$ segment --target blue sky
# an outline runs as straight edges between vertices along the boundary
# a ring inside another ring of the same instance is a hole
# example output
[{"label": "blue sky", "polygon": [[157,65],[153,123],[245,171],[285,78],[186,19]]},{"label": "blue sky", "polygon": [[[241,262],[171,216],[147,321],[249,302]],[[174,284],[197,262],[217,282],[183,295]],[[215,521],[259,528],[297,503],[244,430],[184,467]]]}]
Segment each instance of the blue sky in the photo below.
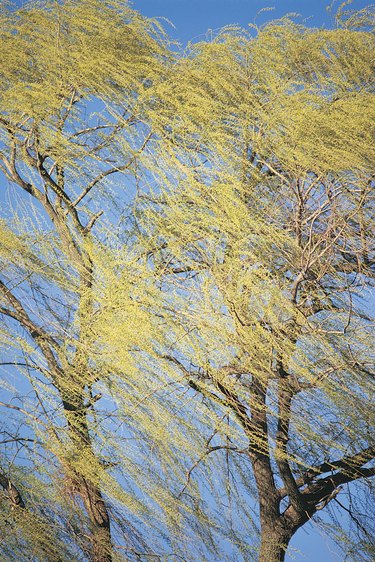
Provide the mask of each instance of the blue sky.
[{"label": "blue sky", "polygon": [[[146,16],[163,16],[169,19],[176,27],[167,26],[168,33],[183,43],[193,39],[197,40],[203,39],[208,29],[216,29],[234,23],[246,27],[249,22],[254,22],[254,17],[259,25],[271,18],[276,18],[292,12],[300,14],[302,19],[309,18],[308,25],[329,27],[333,26],[332,14],[326,11],[326,7],[330,4],[330,0],[198,0],[131,0],[132,6]],[[354,0],[351,6],[359,9],[371,3],[361,0]],[[257,15],[260,9],[274,7],[274,10]],[[341,1],[334,3],[334,8],[340,5]]]}]

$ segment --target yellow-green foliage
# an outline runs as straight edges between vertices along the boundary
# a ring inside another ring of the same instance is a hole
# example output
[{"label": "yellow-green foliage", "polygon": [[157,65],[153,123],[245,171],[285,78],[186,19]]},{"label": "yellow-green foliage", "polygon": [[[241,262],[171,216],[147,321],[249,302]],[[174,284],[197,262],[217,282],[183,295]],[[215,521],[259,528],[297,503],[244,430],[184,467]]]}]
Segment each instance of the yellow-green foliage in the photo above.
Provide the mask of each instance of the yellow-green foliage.
[{"label": "yellow-green foliage", "polygon": [[373,100],[371,92],[374,39],[368,32],[310,30],[286,20],[265,26],[255,38],[236,28],[224,30],[211,42],[194,45],[188,59],[180,62],[175,71],[170,104],[176,113],[176,134],[179,134],[186,118],[199,125],[200,138],[214,140],[215,136],[223,151],[227,151],[226,132],[232,130],[239,146],[239,135],[265,158],[272,154],[288,169],[326,171],[360,167],[364,161],[370,166],[372,144]]},{"label": "yellow-green foliage", "polygon": [[[7,474],[23,496],[26,508],[14,507],[5,492],[0,496],[1,528],[6,538],[0,547],[4,560],[90,560],[98,526],[84,490],[102,490],[113,529],[113,560],[244,560],[255,559],[258,541],[256,498],[249,447],[270,455],[277,484],[280,480],[279,461],[288,460],[295,476],[320,462],[367,448],[371,430],[370,317],[360,299],[372,278],[373,216],[371,168],[374,160],[373,37],[363,26],[366,13],[340,15],[345,25],[334,30],[309,29],[286,18],[249,31],[227,26],[209,41],[189,45],[184,53],[170,49],[162,28],[121,1],[69,0],[27,3],[24,8],[0,10],[0,168],[19,195],[9,194],[16,207],[0,218],[0,311],[2,320],[0,342],[7,365],[1,366],[7,431],[12,437],[0,455],[0,474]],[[248,431],[240,412],[257,413],[266,407],[269,434]],[[295,391],[290,421],[281,414],[277,395],[287,379]],[[290,422],[289,449],[275,445],[277,423]],[[267,403],[259,406],[254,397],[254,381],[267,390]]]},{"label": "yellow-green foliage", "polygon": [[45,118],[53,120],[75,91],[85,96],[96,96],[114,103],[124,104],[127,94],[142,90],[142,78],[155,79],[161,71],[160,58],[165,53],[158,39],[162,31],[155,21],[148,20],[127,6],[127,2],[115,1],[110,3],[92,0],[71,0],[62,5],[53,1],[28,3],[24,8],[3,14],[1,30],[2,52],[0,71],[1,81],[1,105],[4,112],[39,120]]}]

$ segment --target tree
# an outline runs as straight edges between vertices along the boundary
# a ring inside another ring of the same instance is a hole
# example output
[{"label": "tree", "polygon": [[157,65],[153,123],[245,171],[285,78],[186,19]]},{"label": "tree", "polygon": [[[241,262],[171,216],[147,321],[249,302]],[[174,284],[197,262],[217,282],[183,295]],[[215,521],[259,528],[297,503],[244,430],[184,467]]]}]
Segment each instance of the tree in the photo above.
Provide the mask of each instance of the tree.
[{"label": "tree", "polygon": [[[374,451],[370,402],[374,375],[370,364],[371,316],[366,306],[366,289],[373,282],[372,211],[371,56],[374,40],[367,28],[367,10],[355,14],[339,11],[340,27],[332,31],[309,29],[285,19],[248,31],[226,27],[213,41],[195,44],[187,54],[173,53],[160,27],[120,2],[69,1],[49,2],[1,12],[1,171],[21,194],[12,216],[3,216],[0,236],[3,367],[12,366],[4,381],[4,409],[15,416],[5,418],[0,476],[2,525],[6,540],[0,545],[5,560],[213,560],[249,560],[257,556],[258,517],[260,529],[260,562],[282,561],[292,535],[318,512],[335,504],[350,513],[360,534],[356,559],[372,557],[371,520],[356,511],[356,498],[368,498]],[[353,501],[340,500],[339,491],[355,485]]]},{"label": "tree", "polygon": [[[110,475],[110,468],[116,465],[117,456],[106,436],[122,418],[116,414],[114,400],[106,413],[95,406],[103,396],[93,388],[101,381],[107,381],[114,368],[98,357],[100,342],[95,341],[94,323],[100,312],[97,298],[100,292],[105,300],[105,284],[101,284],[99,258],[109,239],[106,229],[95,235],[92,230],[113,195],[105,193],[105,180],[113,174],[134,170],[150,138],[140,119],[145,79],[152,80],[161,74],[162,63],[168,56],[160,28],[119,2],[80,1],[32,3],[16,12],[3,7],[1,15],[1,170],[10,183],[25,194],[9,221],[2,219],[1,240],[2,279],[0,283],[2,327],[1,336],[5,351],[4,366],[12,364],[18,370],[14,383],[4,384],[10,399],[0,404],[17,415],[14,419],[4,419],[4,443],[9,447],[2,458],[1,484],[10,500],[1,503],[3,533],[8,539],[2,546],[4,558],[14,560],[81,560],[86,557],[96,562],[115,560],[113,533],[134,536],[125,543],[129,549],[143,543],[126,519],[117,517],[114,505],[104,497],[103,488],[115,500],[140,514],[147,509]],[[127,254],[129,275],[140,273]],[[114,227],[116,208],[113,204],[110,219]],[[117,442],[125,444],[127,436],[116,436]],[[137,307],[128,296],[128,304],[135,312]],[[139,327],[143,320],[141,316],[132,322]],[[129,349],[128,362],[122,369],[131,370]],[[147,339],[147,325],[139,333]],[[126,265],[117,261],[117,272]],[[109,247],[104,260],[111,261]],[[21,453],[31,443],[24,457]]]},{"label": "tree", "polygon": [[[357,15],[340,12],[342,27],[332,31],[306,29],[287,20],[270,23],[255,36],[236,29],[223,30],[214,41],[193,46],[189,58],[183,61],[174,89],[174,114],[178,116],[171,129],[172,143],[164,175],[157,184],[164,188],[154,196],[147,219],[159,241],[159,251],[155,253],[155,267],[164,271],[164,293],[182,298],[184,304],[177,306],[180,332],[169,359],[214,412],[228,415],[228,427],[216,425],[199,460],[209,466],[208,456],[226,450],[229,472],[242,462],[245,473],[249,454],[259,502],[261,538],[259,561],[282,561],[292,535],[329,503],[345,507],[337,496],[345,485],[374,475],[374,444],[370,429],[373,422],[369,400],[374,390],[370,355],[373,320],[366,304],[366,287],[372,286],[374,261],[371,223],[373,219],[373,152],[371,118],[373,111],[371,56],[373,38],[363,27],[365,11]],[[354,559],[373,555],[371,532],[348,507],[363,532]]]}]

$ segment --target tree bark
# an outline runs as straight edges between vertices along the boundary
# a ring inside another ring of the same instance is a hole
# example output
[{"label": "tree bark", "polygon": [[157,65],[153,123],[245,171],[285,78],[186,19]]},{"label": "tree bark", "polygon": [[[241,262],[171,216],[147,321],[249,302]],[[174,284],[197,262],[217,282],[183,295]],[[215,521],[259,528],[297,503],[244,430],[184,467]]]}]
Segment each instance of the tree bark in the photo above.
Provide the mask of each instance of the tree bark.
[{"label": "tree bark", "polygon": [[82,478],[81,494],[92,525],[92,549],[91,554],[92,562],[112,562],[112,553],[111,536],[109,514],[99,486],[94,485]]},{"label": "tree bark", "polygon": [[259,556],[258,562],[284,562],[286,552],[290,541],[293,535],[292,529],[287,526],[280,516],[276,519],[268,518],[268,521],[261,523],[261,540]]},{"label": "tree bark", "polygon": [[[72,447],[71,455],[73,460],[68,465],[68,469],[71,473],[75,492],[81,497],[90,521],[91,547],[90,557],[93,562],[112,562],[112,545],[109,513],[100,488],[100,473],[102,469],[96,456],[90,434],[86,416],[88,408],[84,404],[83,388],[79,389],[73,389],[77,383],[73,380],[70,389],[65,386],[59,389],[62,398],[65,415],[67,421]],[[75,469],[75,459],[79,459],[81,463],[83,457],[93,473],[88,477],[81,473],[81,468]]]}]

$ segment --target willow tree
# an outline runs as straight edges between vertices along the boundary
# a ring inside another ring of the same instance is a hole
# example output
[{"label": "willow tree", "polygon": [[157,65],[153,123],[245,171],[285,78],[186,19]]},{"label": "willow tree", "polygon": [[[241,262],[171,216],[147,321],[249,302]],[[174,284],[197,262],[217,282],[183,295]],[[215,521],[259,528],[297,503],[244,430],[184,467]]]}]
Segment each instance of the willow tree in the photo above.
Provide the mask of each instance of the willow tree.
[{"label": "willow tree", "polygon": [[[372,55],[375,41],[368,27],[368,9],[355,14],[341,10],[336,30],[309,29],[285,19],[248,32],[228,27],[211,41],[192,45],[186,57],[175,66],[173,76],[155,89],[155,98],[160,100],[157,124],[164,133],[164,156],[138,211],[141,228],[151,239],[149,250],[165,301],[165,308],[176,316],[170,346],[164,356],[211,413],[212,419],[205,446],[188,472],[181,496],[188,504],[202,486],[202,478],[211,485],[214,501],[228,517],[233,559],[251,559],[255,545],[251,497],[259,503],[260,562],[282,561],[292,536],[323,509],[336,507],[348,513],[360,534],[353,539],[334,518],[336,537],[353,560],[371,559],[374,555],[369,499],[375,457],[372,402],[374,374],[371,361],[373,326],[369,290],[373,285],[373,171],[374,155],[373,134],[374,112]],[[226,484],[214,491],[220,464],[227,473]]]},{"label": "willow tree", "polygon": [[[153,440],[151,453],[147,447],[146,422],[160,428],[159,444],[168,433],[156,414],[143,407],[141,397],[161,384],[138,370],[137,354],[150,352],[159,335],[146,309],[153,299],[153,290],[145,281],[144,264],[134,254],[135,241],[127,225],[126,209],[140,179],[138,172],[139,160],[151,141],[150,127],[143,120],[142,108],[149,84],[158,79],[169,59],[165,39],[158,24],[139,15],[121,1],[71,0],[64,2],[33,2],[16,10],[2,5],[0,16],[0,108],[0,154],[2,178],[2,211],[0,241],[1,276],[0,301],[2,360],[2,447],[0,464],[1,554],[2,560],[91,560],[97,562],[138,559],[140,551],[155,556],[161,543],[164,552],[172,550],[166,534],[166,519],[173,519],[164,506],[173,504],[161,485],[157,442]],[[121,350],[107,349],[105,339],[108,324],[120,320],[123,337],[125,317],[128,321],[127,338]],[[156,539],[148,545],[146,530],[150,518]],[[111,190],[108,179],[120,175],[117,192]],[[117,299],[112,291],[116,282],[127,294]],[[147,492],[153,487],[160,490],[157,496]],[[151,454],[153,472],[146,461]],[[123,234],[115,240],[116,227]],[[120,314],[113,303],[123,307]]]},{"label": "willow tree", "polygon": [[[372,279],[371,228],[371,54],[374,41],[365,27],[367,11],[354,15],[342,14],[342,27],[333,31],[311,30],[284,20],[250,32],[228,27],[211,42],[198,44],[182,55],[171,49],[157,22],[144,18],[120,1],[68,0],[33,2],[18,10],[1,9],[0,151],[3,207],[0,236],[0,290],[3,435],[0,463],[1,556],[6,560],[89,560],[97,562],[120,560],[253,560],[271,561],[283,559],[290,537],[322,508],[339,502],[354,517],[362,534],[357,557],[372,556],[367,520],[351,505],[369,494],[360,490],[374,472],[370,401],[372,373],[369,363],[370,317],[364,291]],[[341,487],[357,482],[352,504],[338,494]]]}]

